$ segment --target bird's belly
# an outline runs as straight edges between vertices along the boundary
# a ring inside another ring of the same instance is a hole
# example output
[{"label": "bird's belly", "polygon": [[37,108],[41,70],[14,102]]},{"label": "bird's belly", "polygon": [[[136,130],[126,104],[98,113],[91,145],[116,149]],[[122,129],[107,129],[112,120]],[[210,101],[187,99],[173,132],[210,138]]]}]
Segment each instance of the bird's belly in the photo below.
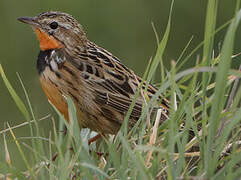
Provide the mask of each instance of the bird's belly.
[{"label": "bird's belly", "polygon": [[[49,69],[47,66],[40,76],[40,82],[44,92],[49,100],[58,110],[69,123],[68,106],[66,99],[66,96],[70,96],[75,104],[76,108],[77,117],[80,127],[86,127],[98,132],[113,134],[117,133],[120,127],[120,124],[110,120],[106,119],[100,111],[92,99],[90,92],[84,91],[78,83],[79,86],[74,86],[74,80],[71,86],[69,82],[71,81],[70,75],[67,75],[65,71],[59,69],[59,73],[63,75],[61,78],[56,76],[56,73]],[[78,92],[73,92],[74,89],[78,90]]]}]

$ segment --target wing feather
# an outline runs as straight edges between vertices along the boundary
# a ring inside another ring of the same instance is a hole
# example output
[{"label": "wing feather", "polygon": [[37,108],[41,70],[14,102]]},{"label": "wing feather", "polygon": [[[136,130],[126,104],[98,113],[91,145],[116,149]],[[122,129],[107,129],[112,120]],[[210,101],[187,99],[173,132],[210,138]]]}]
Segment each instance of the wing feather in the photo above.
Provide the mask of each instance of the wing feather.
[{"label": "wing feather", "polygon": [[[75,59],[69,59],[68,61],[72,63],[75,67],[79,69],[80,76],[84,77],[84,83],[86,83],[86,88],[93,92],[94,96],[93,100],[103,108],[103,114],[109,117],[113,116],[113,112],[117,112],[122,115],[122,118],[126,114],[134,98],[134,96],[142,79],[136,75],[124,65],[114,56],[96,45],[92,46],[90,44],[90,48],[84,54],[80,54],[79,58]],[[141,116],[142,110],[142,105],[144,101],[143,97],[139,96],[137,99],[131,114],[131,118],[137,119]],[[147,93],[149,97],[155,94],[157,90],[154,86],[150,85],[149,84]],[[167,106],[168,102],[164,99],[164,106]]]}]

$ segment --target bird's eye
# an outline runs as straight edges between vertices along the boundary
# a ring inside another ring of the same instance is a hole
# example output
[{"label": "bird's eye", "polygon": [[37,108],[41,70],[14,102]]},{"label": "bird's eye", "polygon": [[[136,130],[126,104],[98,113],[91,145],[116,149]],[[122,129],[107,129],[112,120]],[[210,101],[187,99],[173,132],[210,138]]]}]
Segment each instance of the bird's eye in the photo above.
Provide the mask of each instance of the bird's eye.
[{"label": "bird's eye", "polygon": [[53,23],[49,23],[51,24],[49,25],[51,29],[56,29],[58,27],[58,23],[56,22],[51,22]]}]

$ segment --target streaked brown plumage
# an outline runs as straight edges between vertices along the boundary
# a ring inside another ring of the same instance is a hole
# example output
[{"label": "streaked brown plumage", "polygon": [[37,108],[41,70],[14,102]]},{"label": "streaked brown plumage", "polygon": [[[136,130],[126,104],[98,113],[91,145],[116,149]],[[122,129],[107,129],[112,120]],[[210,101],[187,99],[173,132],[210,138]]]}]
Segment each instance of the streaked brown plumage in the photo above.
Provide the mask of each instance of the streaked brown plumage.
[{"label": "streaked brown plumage", "polygon": [[[64,116],[68,121],[68,110],[66,100],[66,95],[70,96],[76,105],[78,121],[81,127],[87,127],[95,131],[102,133],[114,134],[118,132],[130,105],[138,88],[141,78],[134,74],[134,72],[122,64],[117,58],[107,51],[88,40],[80,24],[71,16],[65,13],[52,11],[39,14],[38,16],[32,18],[28,17],[21,17],[19,20],[32,26],[40,42],[40,46],[41,50],[38,57],[37,66],[39,72],[41,85],[48,99]],[[139,96],[133,110],[128,125],[133,126],[140,116],[142,112],[142,105],[144,101],[143,97]],[[151,98],[157,90],[150,84],[147,90],[147,95]],[[163,98],[161,106],[157,105],[155,109],[162,108],[167,113],[168,102]],[[162,120],[166,119],[167,115],[162,115]]]}]

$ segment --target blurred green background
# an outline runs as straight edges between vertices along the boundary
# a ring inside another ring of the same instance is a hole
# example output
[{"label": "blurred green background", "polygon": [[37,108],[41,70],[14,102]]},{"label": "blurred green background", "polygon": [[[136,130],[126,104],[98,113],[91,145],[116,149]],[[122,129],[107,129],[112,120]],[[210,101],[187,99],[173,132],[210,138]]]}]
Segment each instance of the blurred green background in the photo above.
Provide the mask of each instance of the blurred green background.
[{"label": "blurred green background", "polygon": [[[151,1],[143,0],[123,0],[119,1],[107,0],[70,0],[66,1],[56,0],[36,0],[32,1],[26,0],[0,0],[0,62],[3,66],[10,81],[20,97],[26,102],[21,85],[16,75],[16,71],[20,74],[29,95],[36,117],[40,118],[48,114],[53,112],[52,108],[48,103],[41,89],[36,68],[36,58],[39,51],[39,45],[34,34],[29,26],[19,23],[16,18],[22,16],[33,16],[45,11],[54,10],[63,11],[73,15],[83,26],[87,33],[88,38],[111,52],[115,55],[120,58],[123,63],[134,70],[137,74],[142,75],[150,58],[155,55],[157,45],[151,22],[153,22],[160,37],[162,36],[165,30],[168,18],[171,0],[155,0]],[[193,35],[193,40],[187,52],[189,52],[203,40],[207,0],[176,0],[173,10],[171,32],[164,58],[165,65],[168,69],[170,60],[177,59],[185,46]],[[0,77],[0,130],[5,128],[4,124],[8,121],[11,127],[25,121],[23,116],[17,108],[3,83]],[[228,21],[233,16],[236,0],[220,0],[218,8],[217,27]],[[18,166],[21,167],[21,159],[9,133],[6,133],[7,140],[12,161],[19,162]],[[216,35],[215,46],[215,54],[219,53],[219,44],[223,41],[225,30],[223,30]],[[47,136],[51,130],[51,121],[50,119],[40,123],[41,128]],[[29,126],[14,131],[17,137],[22,137],[29,136]],[[239,27],[236,40],[235,53],[240,52],[241,32]],[[234,59],[233,67],[237,67],[240,62],[240,56]],[[0,134],[0,152],[3,148],[3,138]],[[194,63],[196,58],[194,56],[189,62],[188,67]],[[0,153],[0,161],[4,160],[3,153]],[[29,142],[28,139],[23,141]]]}]

